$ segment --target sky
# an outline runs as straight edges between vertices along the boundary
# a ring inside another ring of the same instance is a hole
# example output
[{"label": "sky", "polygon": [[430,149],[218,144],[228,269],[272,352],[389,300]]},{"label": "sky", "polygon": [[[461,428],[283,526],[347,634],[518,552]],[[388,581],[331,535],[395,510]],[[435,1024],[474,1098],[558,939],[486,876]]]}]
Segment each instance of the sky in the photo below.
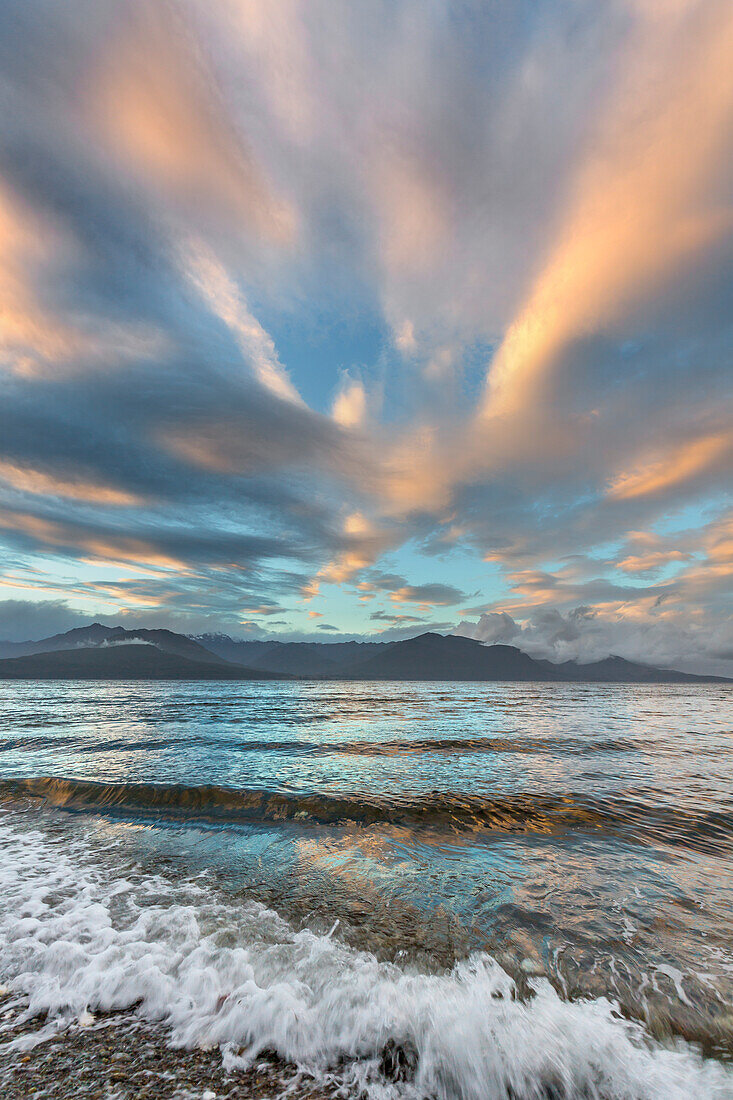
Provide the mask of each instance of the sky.
[{"label": "sky", "polygon": [[726,0],[220,0],[4,0],[0,13],[0,638],[35,638],[95,620],[247,637],[396,639],[433,629],[513,644],[554,660],[608,655],[733,675],[733,6]]}]

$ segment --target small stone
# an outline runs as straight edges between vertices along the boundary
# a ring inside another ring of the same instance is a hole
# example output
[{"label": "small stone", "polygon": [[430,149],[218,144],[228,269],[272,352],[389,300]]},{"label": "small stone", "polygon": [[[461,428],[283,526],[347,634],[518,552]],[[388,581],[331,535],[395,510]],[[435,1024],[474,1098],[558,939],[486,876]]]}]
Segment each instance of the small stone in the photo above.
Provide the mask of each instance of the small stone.
[{"label": "small stone", "polygon": [[202,1100],[216,1100],[216,1093],[210,1090],[205,1090],[202,1094]]},{"label": "small stone", "polygon": [[521,969],[525,974],[535,976],[541,976],[545,974],[544,968],[540,962],[530,958],[524,958],[520,965]]},{"label": "small stone", "polygon": [[80,1027],[88,1027],[92,1025],[95,1021],[95,1016],[91,1013],[85,1010],[86,1011],[82,1012],[78,1018],[78,1023]]}]

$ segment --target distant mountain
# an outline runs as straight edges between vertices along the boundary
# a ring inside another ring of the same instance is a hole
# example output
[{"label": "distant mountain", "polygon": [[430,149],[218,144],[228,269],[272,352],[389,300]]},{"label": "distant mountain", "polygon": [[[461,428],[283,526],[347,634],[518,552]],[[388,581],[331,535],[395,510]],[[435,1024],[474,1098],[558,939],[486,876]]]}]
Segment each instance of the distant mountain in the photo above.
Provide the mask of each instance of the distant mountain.
[{"label": "distant mountain", "polygon": [[191,640],[217,657],[230,662],[247,666],[270,648],[273,643],[268,641],[248,641],[233,639],[229,635],[218,633],[204,633],[204,634],[188,636]]},{"label": "distant mountain", "polygon": [[162,650],[152,643],[130,643],[69,648],[0,660],[0,679],[133,680],[244,680],[270,678],[279,678],[275,675],[247,669],[217,660],[193,660]]},{"label": "distant mountain", "polygon": [[522,680],[553,679],[550,662],[535,660],[514,647],[502,645],[486,646],[462,636],[445,636],[434,633],[427,633],[417,637],[394,643],[362,663],[357,664],[349,670],[349,677],[357,679],[437,680]]},{"label": "distant mountain", "polygon": [[253,668],[305,677],[333,676],[379,651],[390,647],[391,643],[367,642],[313,642],[289,643],[274,641],[239,641],[223,634],[204,634],[195,636],[194,640],[221,658]]},{"label": "distant mountain", "polygon": [[570,660],[561,664],[534,658],[510,645],[486,645],[462,636],[428,633],[395,643],[238,641],[224,635],[203,635],[193,638],[162,629],[128,629],[94,624],[42,640],[22,643],[0,643],[0,678],[209,679],[293,678],[416,681],[509,681],[657,683],[732,682],[720,677],[693,675],[636,663],[614,656],[585,665]]},{"label": "distant mountain", "polygon": [[224,659],[258,669],[306,678],[400,680],[457,680],[621,682],[725,682],[722,678],[692,675],[631,662],[619,657],[611,657],[589,664],[568,661],[561,664],[531,657],[515,647],[504,645],[488,646],[461,636],[427,633],[401,642],[285,643],[274,641],[237,641],[226,635],[199,635],[194,640]]},{"label": "distant mountain", "polygon": [[588,665],[570,661],[559,664],[531,657],[511,645],[487,645],[461,636],[427,633],[414,638],[394,643],[367,660],[342,673],[349,678],[366,680],[531,681],[633,682],[638,683],[727,682],[723,678],[700,676],[638,664],[614,656]]},{"label": "distant mountain", "polygon": [[163,629],[126,629],[120,626],[108,627],[97,622],[87,627],[75,628],[64,633],[40,640],[16,643],[0,642],[0,658],[10,658],[77,648],[99,646],[138,641],[150,643],[162,651],[205,663],[214,661],[218,658],[206,648],[187,636]]},{"label": "distant mountain", "polygon": [[26,656],[38,652],[48,652],[70,647],[96,645],[106,643],[110,635],[121,628],[109,628],[97,622],[87,627],[73,629],[44,639],[19,642],[0,641],[0,658],[6,658]]}]

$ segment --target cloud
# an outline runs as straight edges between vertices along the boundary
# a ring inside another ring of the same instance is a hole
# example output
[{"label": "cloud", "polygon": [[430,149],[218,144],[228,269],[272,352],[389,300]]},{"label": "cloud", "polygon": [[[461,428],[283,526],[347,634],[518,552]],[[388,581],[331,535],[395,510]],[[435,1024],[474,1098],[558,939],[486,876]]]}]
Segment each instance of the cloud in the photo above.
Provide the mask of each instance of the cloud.
[{"label": "cloud", "polygon": [[239,612],[243,618],[248,618],[253,615],[262,616],[282,615],[284,609],[276,602],[272,600],[263,599],[259,604],[254,605],[244,602]]},{"label": "cloud", "polygon": [[577,554],[555,570],[522,569],[510,574],[511,592],[480,617],[478,624],[463,621],[457,631],[486,642],[509,642],[535,655],[557,659],[595,660],[614,652],[633,660],[694,671],[733,675],[730,646],[733,617],[733,545],[730,510],[723,510],[708,523],[668,533],[630,532],[628,540],[619,546],[617,556],[608,562],[609,576],[598,576],[599,563]]},{"label": "cloud", "polygon": [[384,604],[383,614],[445,606],[457,618],[466,602],[524,623],[545,608],[593,607],[597,620],[698,622],[715,637],[730,608],[731,352],[730,67],[733,21],[725,0],[536,5],[528,0],[466,7],[410,0],[343,6],[324,0],[150,6],[137,0],[8,1],[0,11],[0,324],[0,519],[3,584],[108,610],[230,624],[281,619],[294,632],[304,598],[322,598],[318,613],[336,625]]},{"label": "cloud", "polygon": [[21,466],[5,461],[0,461],[0,479],[16,489],[34,495],[61,497],[114,506],[129,506],[143,504],[143,498],[135,494],[109,486],[87,482],[82,479],[64,478],[36,469]]},{"label": "cloud", "polygon": [[184,269],[205,302],[233,333],[245,359],[250,365],[256,378],[267,389],[277,396],[301,404],[301,399],[280,362],[273,341],[249,310],[242,294],[223,266],[205,246],[192,244],[186,251],[183,258]]},{"label": "cloud", "polygon": [[399,325],[395,332],[394,337],[395,343],[398,348],[403,354],[407,355],[411,354],[417,350],[417,344],[413,322],[408,319],[404,319]]},{"label": "cloud", "polygon": [[648,574],[657,572],[672,563],[685,562],[690,560],[691,555],[678,550],[665,550],[661,551],[644,553],[639,555],[631,555],[621,560],[616,563],[617,568],[629,573],[638,574]]},{"label": "cloud", "polygon": [[91,621],[89,617],[71,608],[65,600],[0,600],[0,641],[16,641],[37,640],[81,626],[86,625]]},{"label": "cloud", "polygon": [[505,612],[491,612],[482,615],[477,623],[461,622],[456,630],[456,633],[489,644],[510,644],[521,632],[521,628],[510,615]]},{"label": "cloud", "polygon": [[699,476],[712,466],[718,463],[723,469],[730,468],[733,451],[733,433],[716,433],[691,440],[675,447],[668,447],[664,453],[648,456],[640,465],[616,475],[609,485],[608,494],[611,498],[625,500],[661,493]]},{"label": "cloud", "polygon": [[367,415],[367,396],[364,386],[360,381],[346,378],[334,401],[332,412],[334,420],[344,428],[357,428],[363,425]]},{"label": "cloud", "polygon": [[465,601],[466,595],[459,589],[451,585],[440,583],[430,583],[419,585],[410,585],[401,575],[381,573],[373,571],[363,580],[358,583],[357,588],[364,595],[386,593],[393,603],[414,603],[424,607],[435,606],[451,606]]},{"label": "cloud", "polygon": [[292,210],[273,191],[217,93],[215,73],[205,67],[202,52],[194,47],[184,13],[131,1],[114,10],[113,26],[87,76],[89,84],[86,113],[100,141],[108,143],[110,155],[141,182],[142,186],[158,189],[166,200],[181,208],[188,220],[203,217],[224,217],[223,228],[242,221],[278,243],[291,241],[295,228]]},{"label": "cloud", "polygon": [[620,60],[618,78],[601,117],[590,152],[581,160],[571,191],[570,203],[549,259],[510,326],[490,370],[484,416],[508,416],[545,394],[545,376],[573,343],[589,331],[615,323],[626,311],[638,311],[640,301],[665,281],[669,268],[690,262],[710,241],[731,228],[730,215],[719,207],[714,175],[724,161],[733,96],[726,76],[733,51],[733,19],[728,5],[714,2],[703,6],[684,2],[673,11],[641,3]]},{"label": "cloud", "polygon": [[376,611],[369,615],[370,621],[386,622],[394,626],[404,625],[409,623],[420,624],[428,622],[424,617],[404,614],[393,614],[383,611]]},{"label": "cloud", "polygon": [[683,617],[641,620],[610,613],[598,613],[590,607],[581,605],[563,613],[556,608],[547,607],[520,623],[506,613],[493,613],[482,616],[478,623],[461,622],[455,632],[488,644],[512,644],[533,656],[559,663],[570,659],[586,663],[604,658],[611,654],[658,667],[668,667],[692,672],[717,674],[733,678],[733,629],[730,624],[720,624],[714,629]]},{"label": "cloud", "polygon": [[402,603],[415,603],[424,606],[443,606],[454,605],[465,600],[465,593],[453,586],[440,583],[418,585],[404,585],[390,592],[389,597],[393,602]]},{"label": "cloud", "polygon": [[13,373],[30,378],[56,373],[73,374],[90,367],[107,364],[111,358],[117,365],[158,358],[168,352],[166,336],[147,322],[122,322],[79,313],[65,314],[48,306],[37,292],[36,281],[62,276],[77,259],[75,243],[49,213],[32,209],[0,177],[0,289],[3,299],[3,311],[0,320],[0,363]]}]

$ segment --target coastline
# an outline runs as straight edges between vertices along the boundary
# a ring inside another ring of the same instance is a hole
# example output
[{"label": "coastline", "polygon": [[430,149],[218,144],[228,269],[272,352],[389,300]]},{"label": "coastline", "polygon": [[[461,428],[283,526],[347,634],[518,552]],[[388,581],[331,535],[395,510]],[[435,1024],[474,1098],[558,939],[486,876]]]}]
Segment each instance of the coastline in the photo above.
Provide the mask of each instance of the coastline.
[{"label": "coastline", "polygon": [[293,1100],[330,1100],[336,1095],[292,1065],[272,1056],[261,1055],[250,1069],[226,1069],[220,1048],[173,1048],[166,1025],[147,1022],[133,1012],[91,1015],[73,1022],[38,1042],[33,1037],[49,1024],[43,1018],[23,1019],[24,1007],[10,994],[0,998],[0,1094],[4,1100],[154,1100],[264,1100],[286,1093]]}]

